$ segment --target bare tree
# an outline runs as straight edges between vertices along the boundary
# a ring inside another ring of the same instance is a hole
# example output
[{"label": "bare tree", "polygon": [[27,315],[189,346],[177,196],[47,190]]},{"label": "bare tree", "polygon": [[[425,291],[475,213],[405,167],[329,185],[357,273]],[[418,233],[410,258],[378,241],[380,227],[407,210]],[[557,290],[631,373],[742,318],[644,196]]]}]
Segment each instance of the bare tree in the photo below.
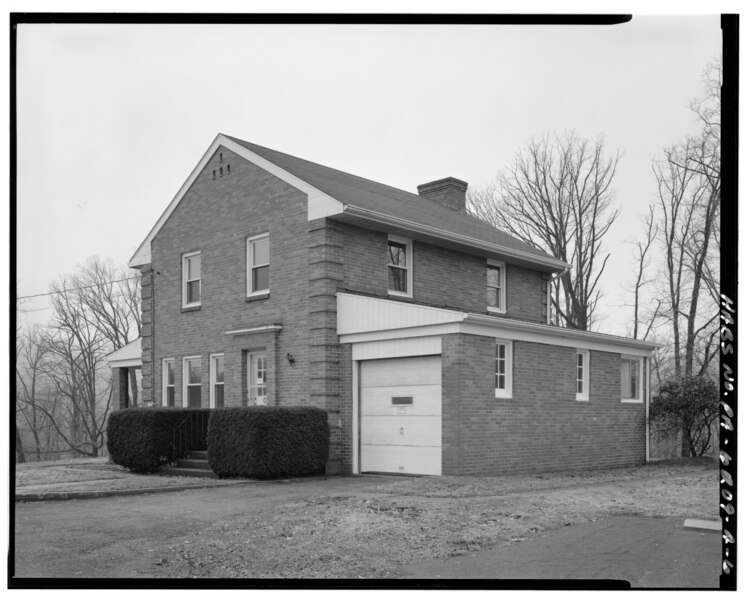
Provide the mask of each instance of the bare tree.
[{"label": "bare tree", "polygon": [[658,219],[657,226],[662,256],[665,265],[661,290],[667,309],[663,316],[670,325],[672,332],[673,371],[676,376],[704,375],[718,352],[719,313],[718,309],[719,289],[716,275],[719,257],[720,178],[721,171],[719,114],[721,79],[718,64],[711,64],[705,72],[706,96],[691,104],[703,126],[700,135],[686,137],[682,143],[665,150],[663,158],[653,165],[658,191]]},{"label": "bare tree", "polygon": [[[50,450],[49,445],[44,441],[45,433],[50,427],[50,422],[42,408],[45,403],[45,383],[43,373],[43,368],[47,355],[45,344],[40,328],[36,327],[25,331],[21,331],[17,338],[16,351],[16,414],[22,418],[26,425],[25,429],[33,438],[33,451],[38,462]],[[17,442],[23,447],[21,431],[17,424],[16,434]]]},{"label": "bare tree", "polygon": [[572,268],[553,280],[553,321],[571,328],[586,329],[591,325],[596,307],[601,296],[598,284],[610,255],[603,252],[602,241],[619,213],[613,206],[614,194],[612,183],[620,156],[607,154],[603,136],[593,140],[584,139],[572,133],[532,140],[517,156],[513,167],[499,174],[495,183],[484,189],[470,191],[468,204],[470,213],[552,255],[571,264]]},{"label": "bare tree", "polygon": [[[640,305],[640,293],[643,287],[651,283],[654,279],[648,277],[647,270],[650,265],[649,256],[649,250],[657,235],[657,229],[655,225],[654,205],[650,205],[648,214],[643,221],[646,228],[646,239],[632,242],[636,248],[638,256],[638,267],[636,280],[633,291],[634,301],[632,338],[639,339],[639,326],[643,318]],[[662,301],[657,299],[656,304],[651,310],[648,325],[640,339],[646,339],[651,333],[660,312]]]},{"label": "bare tree", "polygon": [[[136,338],[140,331],[140,316],[138,280],[123,269],[116,269],[111,262],[94,257],[88,260],[75,275],[62,278],[51,285],[51,302],[54,314],[51,321],[27,347],[36,351],[35,372],[46,382],[47,402],[40,401],[40,393],[29,391],[30,371],[17,369],[18,387],[22,390],[20,402],[28,414],[42,414],[67,448],[84,455],[98,456],[103,447],[106,422],[111,406],[112,397],[109,369],[105,359],[108,353]],[[32,430],[39,431],[32,419],[29,426]]]}]

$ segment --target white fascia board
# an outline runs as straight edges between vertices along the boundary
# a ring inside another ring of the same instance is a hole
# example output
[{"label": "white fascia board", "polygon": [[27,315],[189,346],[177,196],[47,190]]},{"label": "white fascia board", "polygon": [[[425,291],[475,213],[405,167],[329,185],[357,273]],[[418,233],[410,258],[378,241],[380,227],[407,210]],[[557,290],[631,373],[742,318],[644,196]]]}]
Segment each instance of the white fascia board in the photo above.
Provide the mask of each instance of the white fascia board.
[{"label": "white fascia board", "polygon": [[339,292],[337,296],[337,325],[341,343],[357,343],[462,333],[568,347],[625,354],[642,357],[649,356],[659,344],[622,337],[534,323],[507,318],[429,307],[408,303]]},{"label": "white fascia board", "polygon": [[463,329],[468,333],[475,333],[479,335],[487,335],[486,330],[491,329],[504,331],[515,339],[540,343],[580,348],[586,350],[596,350],[641,356],[649,356],[660,344],[623,337],[600,333],[506,319],[501,319],[490,316],[470,313],[463,325]]},{"label": "white fascia board", "polygon": [[108,362],[110,368],[127,368],[134,367],[138,368],[142,367],[142,360],[139,358],[135,359],[112,360]]},{"label": "white fascia board", "polygon": [[529,262],[559,271],[571,270],[572,265],[558,259],[542,257],[536,254],[488,242],[453,232],[380,213],[352,205],[344,205],[344,212],[383,224],[416,232],[442,239],[451,241],[492,253]]},{"label": "white fascia board", "polygon": [[[151,262],[151,243],[154,238],[217,150],[221,146],[229,150],[289,184],[304,193],[308,196],[308,219],[318,218],[342,212],[343,204],[299,178],[227,137],[219,133],[190,175],[128,263],[133,268],[147,264]],[[311,213],[316,216],[311,217]]]}]

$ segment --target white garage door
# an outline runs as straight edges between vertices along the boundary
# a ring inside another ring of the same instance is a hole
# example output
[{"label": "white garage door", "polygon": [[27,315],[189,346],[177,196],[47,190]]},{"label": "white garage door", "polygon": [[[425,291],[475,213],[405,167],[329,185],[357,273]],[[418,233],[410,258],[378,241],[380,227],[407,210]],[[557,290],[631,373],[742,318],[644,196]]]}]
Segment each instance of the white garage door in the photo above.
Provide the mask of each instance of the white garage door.
[{"label": "white garage door", "polygon": [[361,471],[441,475],[441,363],[440,356],[417,357],[362,361],[360,373],[360,407]]}]

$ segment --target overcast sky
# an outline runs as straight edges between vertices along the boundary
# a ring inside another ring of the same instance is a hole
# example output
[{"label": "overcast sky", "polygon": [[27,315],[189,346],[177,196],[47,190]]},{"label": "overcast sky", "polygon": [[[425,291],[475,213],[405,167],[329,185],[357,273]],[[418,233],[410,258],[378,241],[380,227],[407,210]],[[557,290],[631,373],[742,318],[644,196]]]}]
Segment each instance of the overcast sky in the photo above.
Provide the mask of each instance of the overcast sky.
[{"label": "overcast sky", "polygon": [[[701,73],[708,62],[721,56],[720,17],[636,17],[628,24],[607,27],[419,26],[381,26],[21,25],[18,31],[18,186],[17,259],[20,296],[46,292],[50,282],[96,253],[125,265],[219,131],[415,193],[417,184],[452,175],[477,186],[489,183],[531,137],[569,129],[588,137],[603,133],[609,149],[624,153],[613,185],[623,211],[605,242],[612,255],[604,279],[600,331],[622,335],[630,317],[625,289],[634,282],[634,260],[626,241],[641,233],[638,221],[656,192],[650,163],[666,146],[699,129],[687,104],[702,93]],[[22,320],[46,320],[51,314],[46,297],[29,300]]]}]

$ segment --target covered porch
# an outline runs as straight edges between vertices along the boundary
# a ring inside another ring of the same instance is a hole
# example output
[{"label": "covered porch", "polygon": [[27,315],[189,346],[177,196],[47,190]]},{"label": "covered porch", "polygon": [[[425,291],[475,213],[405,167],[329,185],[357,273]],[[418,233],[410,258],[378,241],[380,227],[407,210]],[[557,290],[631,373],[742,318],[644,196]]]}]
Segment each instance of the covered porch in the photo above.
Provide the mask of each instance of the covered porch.
[{"label": "covered porch", "polygon": [[121,409],[138,406],[142,391],[141,374],[142,362],[141,358],[142,350],[141,338],[140,337],[107,355],[106,359],[112,371],[112,382],[113,404],[117,409]]}]

